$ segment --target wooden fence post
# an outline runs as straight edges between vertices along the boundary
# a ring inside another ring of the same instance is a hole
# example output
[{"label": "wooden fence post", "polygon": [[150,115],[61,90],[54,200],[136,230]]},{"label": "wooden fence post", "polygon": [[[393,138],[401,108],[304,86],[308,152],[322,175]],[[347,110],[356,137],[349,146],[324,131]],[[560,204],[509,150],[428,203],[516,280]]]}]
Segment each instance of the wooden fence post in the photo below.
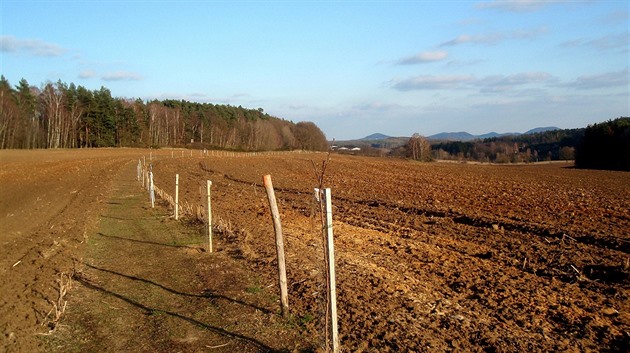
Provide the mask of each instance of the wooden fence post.
[{"label": "wooden fence post", "polygon": [[278,270],[281,299],[281,309],[283,317],[288,317],[289,313],[286,271],[284,250],[283,243],[283,237],[280,217],[270,174],[263,176],[263,183],[267,193],[272,216],[275,233],[277,255],[278,261]]},{"label": "wooden fence post", "polygon": [[207,207],[208,229],[208,249],[209,253],[213,253],[212,238],[212,223],[211,202],[211,188],[212,182],[209,180],[207,180]]},{"label": "wooden fence post", "polygon": [[179,186],[179,174],[176,174],[176,178],[175,193],[175,220],[178,220],[178,204]]},{"label": "wooden fence post", "polygon": [[153,174],[151,170],[149,173],[150,186],[150,190],[149,190],[151,205],[153,209],[155,205],[154,184],[153,179]]}]

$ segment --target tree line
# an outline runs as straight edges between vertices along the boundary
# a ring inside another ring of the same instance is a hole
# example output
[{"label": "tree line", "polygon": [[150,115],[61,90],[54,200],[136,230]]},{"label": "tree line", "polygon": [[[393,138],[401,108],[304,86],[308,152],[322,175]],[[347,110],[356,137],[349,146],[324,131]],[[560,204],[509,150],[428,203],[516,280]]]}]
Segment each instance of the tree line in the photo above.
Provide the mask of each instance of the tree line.
[{"label": "tree line", "polygon": [[620,117],[620,118],[601,123],[588,126],[585,130],[583,138],[577,146],[575,160],[576,167],[581,168],[597,169],[620,170],[630,171],[630,117]]},{"label": "tree line", "polygon": [[435,159],[466,160],[495,163],[524,163],[557,160],[573,160],[576,148],[584,136],[585,129],[562,129],[528,134],[507,136],[488,138],[481,140],[466,142],[459,141],[434,143],[431,147]]},{"label": "tree line", "polygon": [[295,123],[266,114],[262,108],[254,109],[224,105],[190,102],[183,100],[158,100],[146,101],[113,97],[109,89],[102,87],[97,90],[89,90],[82,86],[58,81],[54,83],[48,82],[40,88],[30,85],[24,78],[13,88],[3,75],[0,79],[0,149],[119,147],[156,147],[171,146],[224,149],[250,151],[303,149],[308,150],[327,150],[328,144],[322,131],[313,122],[301,122]]}]

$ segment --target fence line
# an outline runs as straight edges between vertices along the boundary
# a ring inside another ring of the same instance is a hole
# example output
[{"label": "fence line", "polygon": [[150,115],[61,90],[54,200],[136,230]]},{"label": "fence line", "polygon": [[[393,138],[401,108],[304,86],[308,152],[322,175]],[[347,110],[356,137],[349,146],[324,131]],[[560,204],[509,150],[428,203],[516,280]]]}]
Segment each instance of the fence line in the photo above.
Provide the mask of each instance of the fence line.
[{"label": "fence line", "polygon": [[[327,277],[328,297],[326,321],[326,350],[336,353],[340,351],[337,316],[335,272],[335,262],[332,221],[331,189],[315,189],[316,200],[322,205],[326,223],[322,225],[325,236],[325,261],[327,269]],[[210,196],[211,181],[207,180],[206,188],[200,187],[201,200],[205,195],[207,199],[207,207],[203,206],[203,201],[197,204],[191,204],[185,200],[180,201],[178,196],[179,180],[179,174],[176,174],[175,189],[176,199],[154,183],[152,163],[147,167],[145,158],[143,157],[144,165],[139,159],[137,181],[142,176],[143,188],[146,177],[147,183],[146,187],[150,194],[152,206],[154,207],[155,195],[166,202],[173,209],[175,219],[187,217],[202,222],[208,226],[208,252],[212,253],[212,222]],[[279,275],[279,283],[281,295],[281,310],[283,316],[288,316],[288,301],[286,271],[284,267],[284,254],[279,213],[275,204],[270,176],[266,175],[263,179],[263,183],[267,191],[276,233],[276,249],[278,253]],[[235,157],[282,154],[287,153],[305,153],[305,151],[259,152],[242,153],[223,151],[204,151],[200,152],[205,155]],[[222,226],[224,220],[218,219],[217,230]],[[150,155],[150,162],[158,156]],[[207,189],[206,195],[202,192]],[[332,340],[328,340],[329,335]]]},{"label": "fence line", "polygon": [[[280,151],[267,151],[247,152],[243,152],[220,150],[210,150],[205,149],[201,150],[198,150],[201,157],[221,157],[240,158],[262,156],[272,156],[292,154],[323,153],[327,152],[302,150]],[[149,160],[151,162],[158,159],[158,157],[167,158],[180,158],[193,157],[193,149],[188,150],[190,151],[189,157],[186,153],[185,155],[185,150],[180,150],[182,153],[175,153],[177,150],[170,149],[170,157],[168,154],[169,149],[164,149],[160,150],[150,149]],[[146,156],[145,160],[144,164],[146,164]]]}]

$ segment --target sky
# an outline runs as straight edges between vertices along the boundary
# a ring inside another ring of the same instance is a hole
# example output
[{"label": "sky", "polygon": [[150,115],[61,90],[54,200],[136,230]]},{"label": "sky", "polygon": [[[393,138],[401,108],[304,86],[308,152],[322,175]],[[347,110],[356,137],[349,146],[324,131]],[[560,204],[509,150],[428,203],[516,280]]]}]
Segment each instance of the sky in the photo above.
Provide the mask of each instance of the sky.
[{"label": "sky", "polygon": [[391,136],[430,135],[442,132],[466,131],[475,134],[494,132],[523,132],[536,127],[578,128],[629,114],[629,2],[625,0],[558,1],[530,0],[479,1],[339,1],[81,0],[1,0],[0,5],[0,72],[14,86],[23,78],[38,87],[50,81],[71,82],[93,90],[105,86],[116,97],[150,100],[175,99],[264,109],[269,114],[291,121],[312,121],[322,129],[328,139],[349,140],[380,132]]}]

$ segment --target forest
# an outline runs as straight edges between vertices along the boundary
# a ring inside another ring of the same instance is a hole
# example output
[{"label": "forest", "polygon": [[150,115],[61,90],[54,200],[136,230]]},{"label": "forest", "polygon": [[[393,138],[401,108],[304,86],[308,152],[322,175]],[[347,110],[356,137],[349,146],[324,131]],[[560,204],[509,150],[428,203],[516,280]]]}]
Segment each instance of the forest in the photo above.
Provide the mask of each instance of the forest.
[{"label": "forest", "polygon": [[157,100],[147,101],[112,97],[110,90],[104,87],[97,90],[90,90],[72,83],[48,82],[39,88],[31,85],[23,78],[14,88],[3,75],[0,79],[0,149],[75,148],[104,147],[182,147],[224,149],[246,151],[279,150],[327,150],[328,144],[322,131],[313,122],[301,122],[295,123],[269,115],[262,108],[250,109],[228,105],[171,100]]},{"label": "forest", "polygon": [[514,163],[559,160],[573,160],[576,148],[584,136],[585,129],[562,129],[528,134],[497,137],[467,142],[458,141],[435,143],[431,145],[435,159],[469,160],[498,163]]},{"label": "forest", "polygon": [[575,163],[577,168],[620,170],[630,171],[630,117],[621,117],[597,124],[589,125],[586,129],[583,137],[576,149]]}]

